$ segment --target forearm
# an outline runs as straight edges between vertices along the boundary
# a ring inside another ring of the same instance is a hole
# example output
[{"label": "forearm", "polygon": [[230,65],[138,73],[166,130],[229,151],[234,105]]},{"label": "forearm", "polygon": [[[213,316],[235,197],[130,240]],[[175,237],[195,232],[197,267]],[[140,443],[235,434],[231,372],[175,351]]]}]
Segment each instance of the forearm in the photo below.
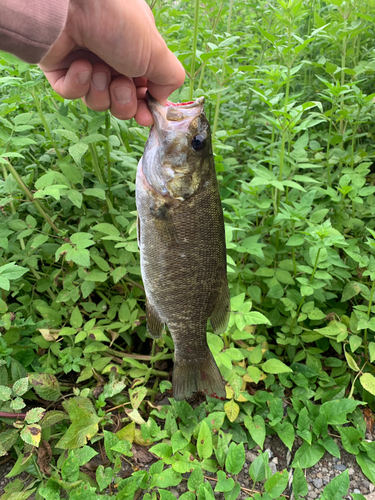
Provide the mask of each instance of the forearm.
[{"label": "forearm", "polygon": [[30,63],[38,63],[48,51],[52,45],[56,40],[64,27],[68,10],[69,0],[0,0],[0,50],[9,52]]}]

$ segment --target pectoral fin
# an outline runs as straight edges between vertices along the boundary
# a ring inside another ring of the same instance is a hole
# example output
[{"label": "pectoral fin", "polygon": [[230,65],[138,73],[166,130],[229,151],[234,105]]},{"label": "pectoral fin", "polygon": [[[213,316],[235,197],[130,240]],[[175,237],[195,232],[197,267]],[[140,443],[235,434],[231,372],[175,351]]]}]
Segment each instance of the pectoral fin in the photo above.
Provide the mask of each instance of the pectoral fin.
[{"label": "pectoral fin", "polygon": [[210,317],[210,320],[212,327],[216,333],[220,334],[226,331],[227,326],[229,321],[230,311],[230,299],[229,290],[226,282],[217,300],[213,311]]},{"label": "pectoral fin", "polygon": [[172,218],[167,208],[164,204],[157,206],[153,206],[149,209],[154,219],[154,226],[157,231],[162,238],[168,243],[179,243],[176,229]]},{"label": "pectoral fin", "polygon": [[146,299],[146,309],[147,329],[153,339],[159,338],[163,335],[164,327],[164,322],[160,318],[154,306]]}]

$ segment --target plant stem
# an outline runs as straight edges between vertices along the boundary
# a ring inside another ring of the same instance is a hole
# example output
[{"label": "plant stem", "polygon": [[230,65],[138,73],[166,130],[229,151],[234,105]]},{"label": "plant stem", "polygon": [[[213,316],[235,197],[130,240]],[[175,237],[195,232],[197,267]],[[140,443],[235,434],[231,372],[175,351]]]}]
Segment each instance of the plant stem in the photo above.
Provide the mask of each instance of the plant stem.
[{"label": "plant stem", "polygon": [[[295,323],[302,306],[304,303],[306,296],[305,294],[302,298],[297,310],[290,329],[291,333],[294,327]],[[309,280],[309,283],[311,283],[314,277],[319,260],[319,256],[320,254],[321,248],[319,248],[316,258],[314,266],[313,271]]]},{"label": "plant stem", "polygon": [[58,235],[60,232],[56,225],[54,223],[49,216],[45,211],[39,201],[33,198],[32,194],[24,183],[20,176],[11,163],[8,160],[6,164],[9,171],[12,175],[18,184],[20,188],[24,193],[27,197],[33,204],[45,220],[52,228]]},{"label": "plant stem", "polygon": [[[96,150],[94,144],[90,143],[92,144],[89,144],[89,149],[92,157],[92,161],[94,169],[94,172],[99,182],[102,186],[105,186],[106,184],[102,171],[100,167],[98,159]],[[107,191],[105,193],[107,206],[108,206],[109,211],[113,209],[114,207],[109,194]],[[116,221],[113,213],[110,213],[111,218],[113,223],[115,227],[118,227],[117,221]]]},{"label": "plant stem", "polygon": [[[372,286],[370,294],[370,298],[367,313],[368,319],[370,319],[370,316],[373,298],[374,292],[375,280],[372,281]],[[367,329],[366,327],[364,334],[365,357],[366,362],[368,362],[368,350],[367,333]]]},{"label": "plant stem", "polygon": [[194,20],[193,43],[191,63],[190,76],[189,101],[193,99],[194,88],[195,76],[195,64],[196,58],[197,42],[198,32],[199,10],[199,0],[195,0],[195,9]]},{"label": "plant stem", "polygon": [[113,195],[111,191],[112,183],[111,163],[110,156],[110,145],[109,141],[110,131],[110,115],[108,111],[106,113],[106,135],[107,139],[106,144],[107,168],[108,185],[109,189],[109,195],[113,206]]},{"label": "plant stem", "polygon": [[40,101],[35,91],[35,89],[31,89],[30,92],[34,100],[34,102],[41,120],[47,134],[53,146],[57,156],[59,160],[62,160],[62,157],[57,145],[55,141],[52,136],[51,132],[44,115]]},{"label": "plant stem", "polygon": [[[217,129],[220,106],[221,102],[222,90],[220,90],[217,95],[216,102],[215,110],[214,121],[212,132],[212,139],[214,139]],[[228,49],[225,49],[224,54],[222,65],[222,73],[219,86],[222,87],[224,83],[225,79],[225,67],[228,53]],[[230,0],[230,4],[227,25],[227,33],[230,33],[231,20],[232,16],[234,0]]]}]

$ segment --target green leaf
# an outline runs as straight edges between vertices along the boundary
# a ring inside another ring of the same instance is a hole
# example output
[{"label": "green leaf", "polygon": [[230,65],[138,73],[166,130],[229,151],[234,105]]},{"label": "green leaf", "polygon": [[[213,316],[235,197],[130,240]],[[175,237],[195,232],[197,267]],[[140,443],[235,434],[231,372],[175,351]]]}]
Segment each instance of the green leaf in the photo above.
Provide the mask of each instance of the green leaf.
[{"label": "green leaf", "polygon": [[237,445],[233,442],[231,442],[228,451],[225,463],[226,471],[232,474],[239,474],[245,462],[245,452],[243,442]]},{"label": "green leaf", "polygon": [[298,466],[302,468],[307,468],[311,467],[317,463],[323,456],[325,451],[324,447],[316,443],[310,444],[305,441],[301,447],[297,451],[293,460],[292,467],[296,467]]},{"label": "green leaf", "polygon": [[83,318],[78,306],[76,306],[71,314],[70,319],[70,323],[73,328],[77,329],[81,327],[83,323]]},{"label": "green leaf", "polygon": [[99,491],[101,491],[107,487],[108,487],[112,480],[113,476],[113,469],[110,467],[104,468],[104,466],[100,464],[96,471],[96,480],[99,486]]},{"label": "green leaf", "polygon": [[80,467],[86,464],[87,463],[94,457],[99,454],[94,449],[88,446],[83,446],[83,447],[74,451],[76,457],[79,465]]},{"label": "green leaf", "polygon": [[308,493],[308,487],[306,479],[303,471],[301,467],[297,466],[293,475],[293,491],[296,498],[303,496],[306,496]]},{"label": "green leaf", "polygon": [[79,463],[77,459],[73,450],[71,450],[61,469],[62,480],[72,482],[77,481],[79,474]]},{"label": "green leaf", "polygon": [[177,472],[171,468],[166,468],[168,469],[163,470],[158,476],[156,480],[155,485],[157,487],[167,488],[172,486],[176,486],[181,482],[182,478],[181,474]]},{"label": "green leaf", "polygon": [[180,430],[179,430],[172,435],[171,439],[172,449],[174,454],[177,451],[181,450],[186,447],[189,443],[182,434]]},{"label": "green leaf", "polygon": [[76,206],[79,208],[81,208],[83,200],[83,196],[82,195],[79,191],[73,190],[69,190],[67,195],[68,195],[69,200]]},{"label": "green leaf", "polygon": [[320,444],[333,456],[339,458],[340,458],[340,451],[338,446],[331,436],[327,436],[323,439],[319,439],[318,442]]},{"label": "green leaf", "polygon": [[328,425],[338,425],[347,423],[347,419],[346,417],[348,413],[352,413],[358,405],[363,403],[350,399],[338,399],[336,400],[328,401],[323,404],[320,409],[321,413],[325,415]]},{"label": "green leaf", "polygon": [[[359,346],[361,345],[362,341],[361,337],[360,337],[357,335],[350,335],[349,340],[350,347],[352,352],[354,353]],[[373,361],[371,360],[370,360],[371,362]],[[371,356],[371,351],[370,354]]]},{"label": "green leaf", "polygon": [[89,273],[85,276],[85,281],[98,282],[104,282],[107,280],[108,274],[101,271],[97,269],[95,269]]},{"label": "green leaf", "polygon": [[105,192],[103,189],[99,188],[89,188],[84,191],[84,194],[88,196],[92,196],[99,199],[104,200],[106,199]]},{"label": "green leaf", "polygon": [[349,300],[360,293],[361,291],[361,286],[354,282],[350,282],[345,285],[342,295],[341,302],[344,302]]},{"label": "green leaf", "polygon": [[249,355],[249,359],[252,364],[257,364],[261,362],[262,358],[262,348],[261,344],[258,344],[256,347],[251,350]]},{"label": "green leaf", "polygon": [[375,396],[375,378],[372,374],[368,373],[364,373],[360,378],[360,382],[363,388],[369,392],[371,394]]},{"label": "green leaf", "polygon": [[268,461],[269,457],[268,452],[260,453],[256,459],[251,463],[249,470],[249,474],[253,481],[257,482],[262,481],[266,478],[267,474],[267,468],[269,469]]},{"label": "green leaf", "polygon": [[324,489],[321,498],[323,500],[340,500],[347,495],[349,487],[349,473],[347,468],[346,470],[334,478]]},{"label": "green leaf", "polygon": [[88,149],[88,145],[81,142],[79,142],[69,147],[69,152],[72,157],[77,165],[80,166],[82,157],[86,152]]},{"label": "green leaf", "polygon": [[211,430],[210,429],[205,421],[203,421],[200,426],[197,441],[197,450],[198,454],[201,459],[205,458],[209,458],[213,453],[212,438]]},{"label": "green leaf", "polygon": [[249,431],[250,435],[255,442],[263,449],[264,442],[266,433],[265,428],[265,423],[263,418],[259,415],[255,415],[254,418],[247,416],[245,418],[244,423],[246,427]]},{"label": "green leaf", "polygon": [[345,333],[347,332],[347,328],[345,324],[338,322],[340,321],[333,320],[327,325],[329,326],[319,329],[315,329],[313,330],[321,335],[331,337],[336,337],[340,334]]},{"label": "green leaf", "polygon": [[42,429],[45,429],[54,425],[57,423],[62,422],[60,421],[69,419],[69,417],[67,413],[60,411],[57,410],[54,410],[46,412],[41,422],[40,422]]},{"label": "green leaf", "polygon": [[34,407],[26,413],[25,421],[29,424],[31,424],[36,423],[41,421],[46,411],[44,408]]},{"label": "green leaf", "polygon": [[267,373],[276,374],[281,373],[292,372],[293,370],[279,360],[274,358],[271,358],[264,362],[261,366],[262,370]]},{"label": "green leaf", "polygon": [[176,498],[170,491],[162,489],[158,489],[158,491],[160,496],[160,500],[175,500]]},{"label": "green leaf", "polygon": [[13,391],[13,395],[16,396],[21,396],[27,392],[29,385],[29,381],[27,377],[19,379],[15,382],[12,389]]},{"label": "green leaf", "polygon": [[32,386],[37,394],[42,398],[48,401],[55,401],[60,398],[61,394],[60,387],[57,379],[54,375],[46,373],[34,373],[29,375],[29,381]]},{"label": "green leaf", "polygon": [[360,430],[353,427],[349,427],[339,426],[338,428],[341,438],[344,449],[350,453],[356,455],[359,453],[359,447],[361,443],[363,436]]},{"label": "green leaf", "polygon": [[101,232],[107,235],[114,236],[119,236],[120,234],[119,230],[113,225],[108,223],[99,223],[92,227],[92,230],[95,231]]},{"label": "green leaf", "polygon": [[289,422],[284,421],[282,424],[278,424],[274,427],[279,437],[287,447],[291,451],[294,443],[295,437],[295,435],[294,426]]},{"label": "green leaf", "polygon": [[374,484],[375,484],[375,462],[370,459],[366,453],[360,452],[359,453],[356,457],[357,462],[365,476]]},{"label": "green leaf", "polygon": [[71,398],[69,406],[69,413],[72,423],[68,429],[56,445],[57,448],[68,449],[74,449],[82,447],[87,443],[87,439],[91,439],[95,435],[96,435],[99,429],[98,424],[101,419],[85,408],[83,402],[79,404],[76,400],[72,399]]},{"label": "green leaf", "polygon": [[276,472],[271,478],[267,480],[264,486],[266,492],[268,492],[271,497],[275,499],[281,495],[287,486],[289,477],[288,471],[286,469],[282,472]]},{"label": "green leaf", "polygon": [[187,484],[189,490],[193,492],[199,491],[198,490],[200,485],[204,483],[204,479],[203,474],[201,467],[195,467],[189,477]]},{"label": "green leaf", "polygon": [[235,484],[233,478],[227,478],[227,477],[224,471],[219,470],[217,473],[217,484],[215,488],[215,492],[228,492],[232,490]]},{"label": "green leaf", "polygon": [[348,364],[351,369],[357,372],[361,371],[360,370],[357,364],[354,359],[349,353],[344,350],[345,357],[346,359]]},{"label": "green leaf", "polygon": [[67,179],[73,184],[82,184],[83,186],[83,176],[81,170],[75,166],[64,161],[58,161],[58,163],[59,167]]}]

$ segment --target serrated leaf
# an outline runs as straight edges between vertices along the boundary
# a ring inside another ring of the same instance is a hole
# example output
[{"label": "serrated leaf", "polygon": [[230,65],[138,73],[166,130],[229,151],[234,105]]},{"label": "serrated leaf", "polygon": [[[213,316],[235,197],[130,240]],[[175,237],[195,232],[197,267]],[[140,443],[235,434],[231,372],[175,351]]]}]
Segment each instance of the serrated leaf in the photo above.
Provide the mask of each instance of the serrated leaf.
[{"label": "serrated leaf", "polygon": [[37,394],[42,398],[48,401],[56,401],[61,395],[60,387],[57,379],[54,375],[45,373],[35,373],[29,375],[29,381],[32,386]]},{"label": "serrated leaf", "polygon": [[21,396],[27,392],[29,385],[29,381],[27,377],[19,379],[15,382],[12,389],[13,391],[13,395],[17,396]]},{"label": "serrated leaf", "polygon": [[36,407],[37,408],[33,408],[26,413],[25,421],[29,424],[40,422],[43,418],[46,411],[44,408],[40,408]]},{"label": "serrated leaf", "polygon": [[33,425],[26,425],[22,430],[20,434],[22,439],[27,443],[33,446],[38,446],[40,442],[41,436],[41,429],[40,425],[36,424],[31,424]]}]

